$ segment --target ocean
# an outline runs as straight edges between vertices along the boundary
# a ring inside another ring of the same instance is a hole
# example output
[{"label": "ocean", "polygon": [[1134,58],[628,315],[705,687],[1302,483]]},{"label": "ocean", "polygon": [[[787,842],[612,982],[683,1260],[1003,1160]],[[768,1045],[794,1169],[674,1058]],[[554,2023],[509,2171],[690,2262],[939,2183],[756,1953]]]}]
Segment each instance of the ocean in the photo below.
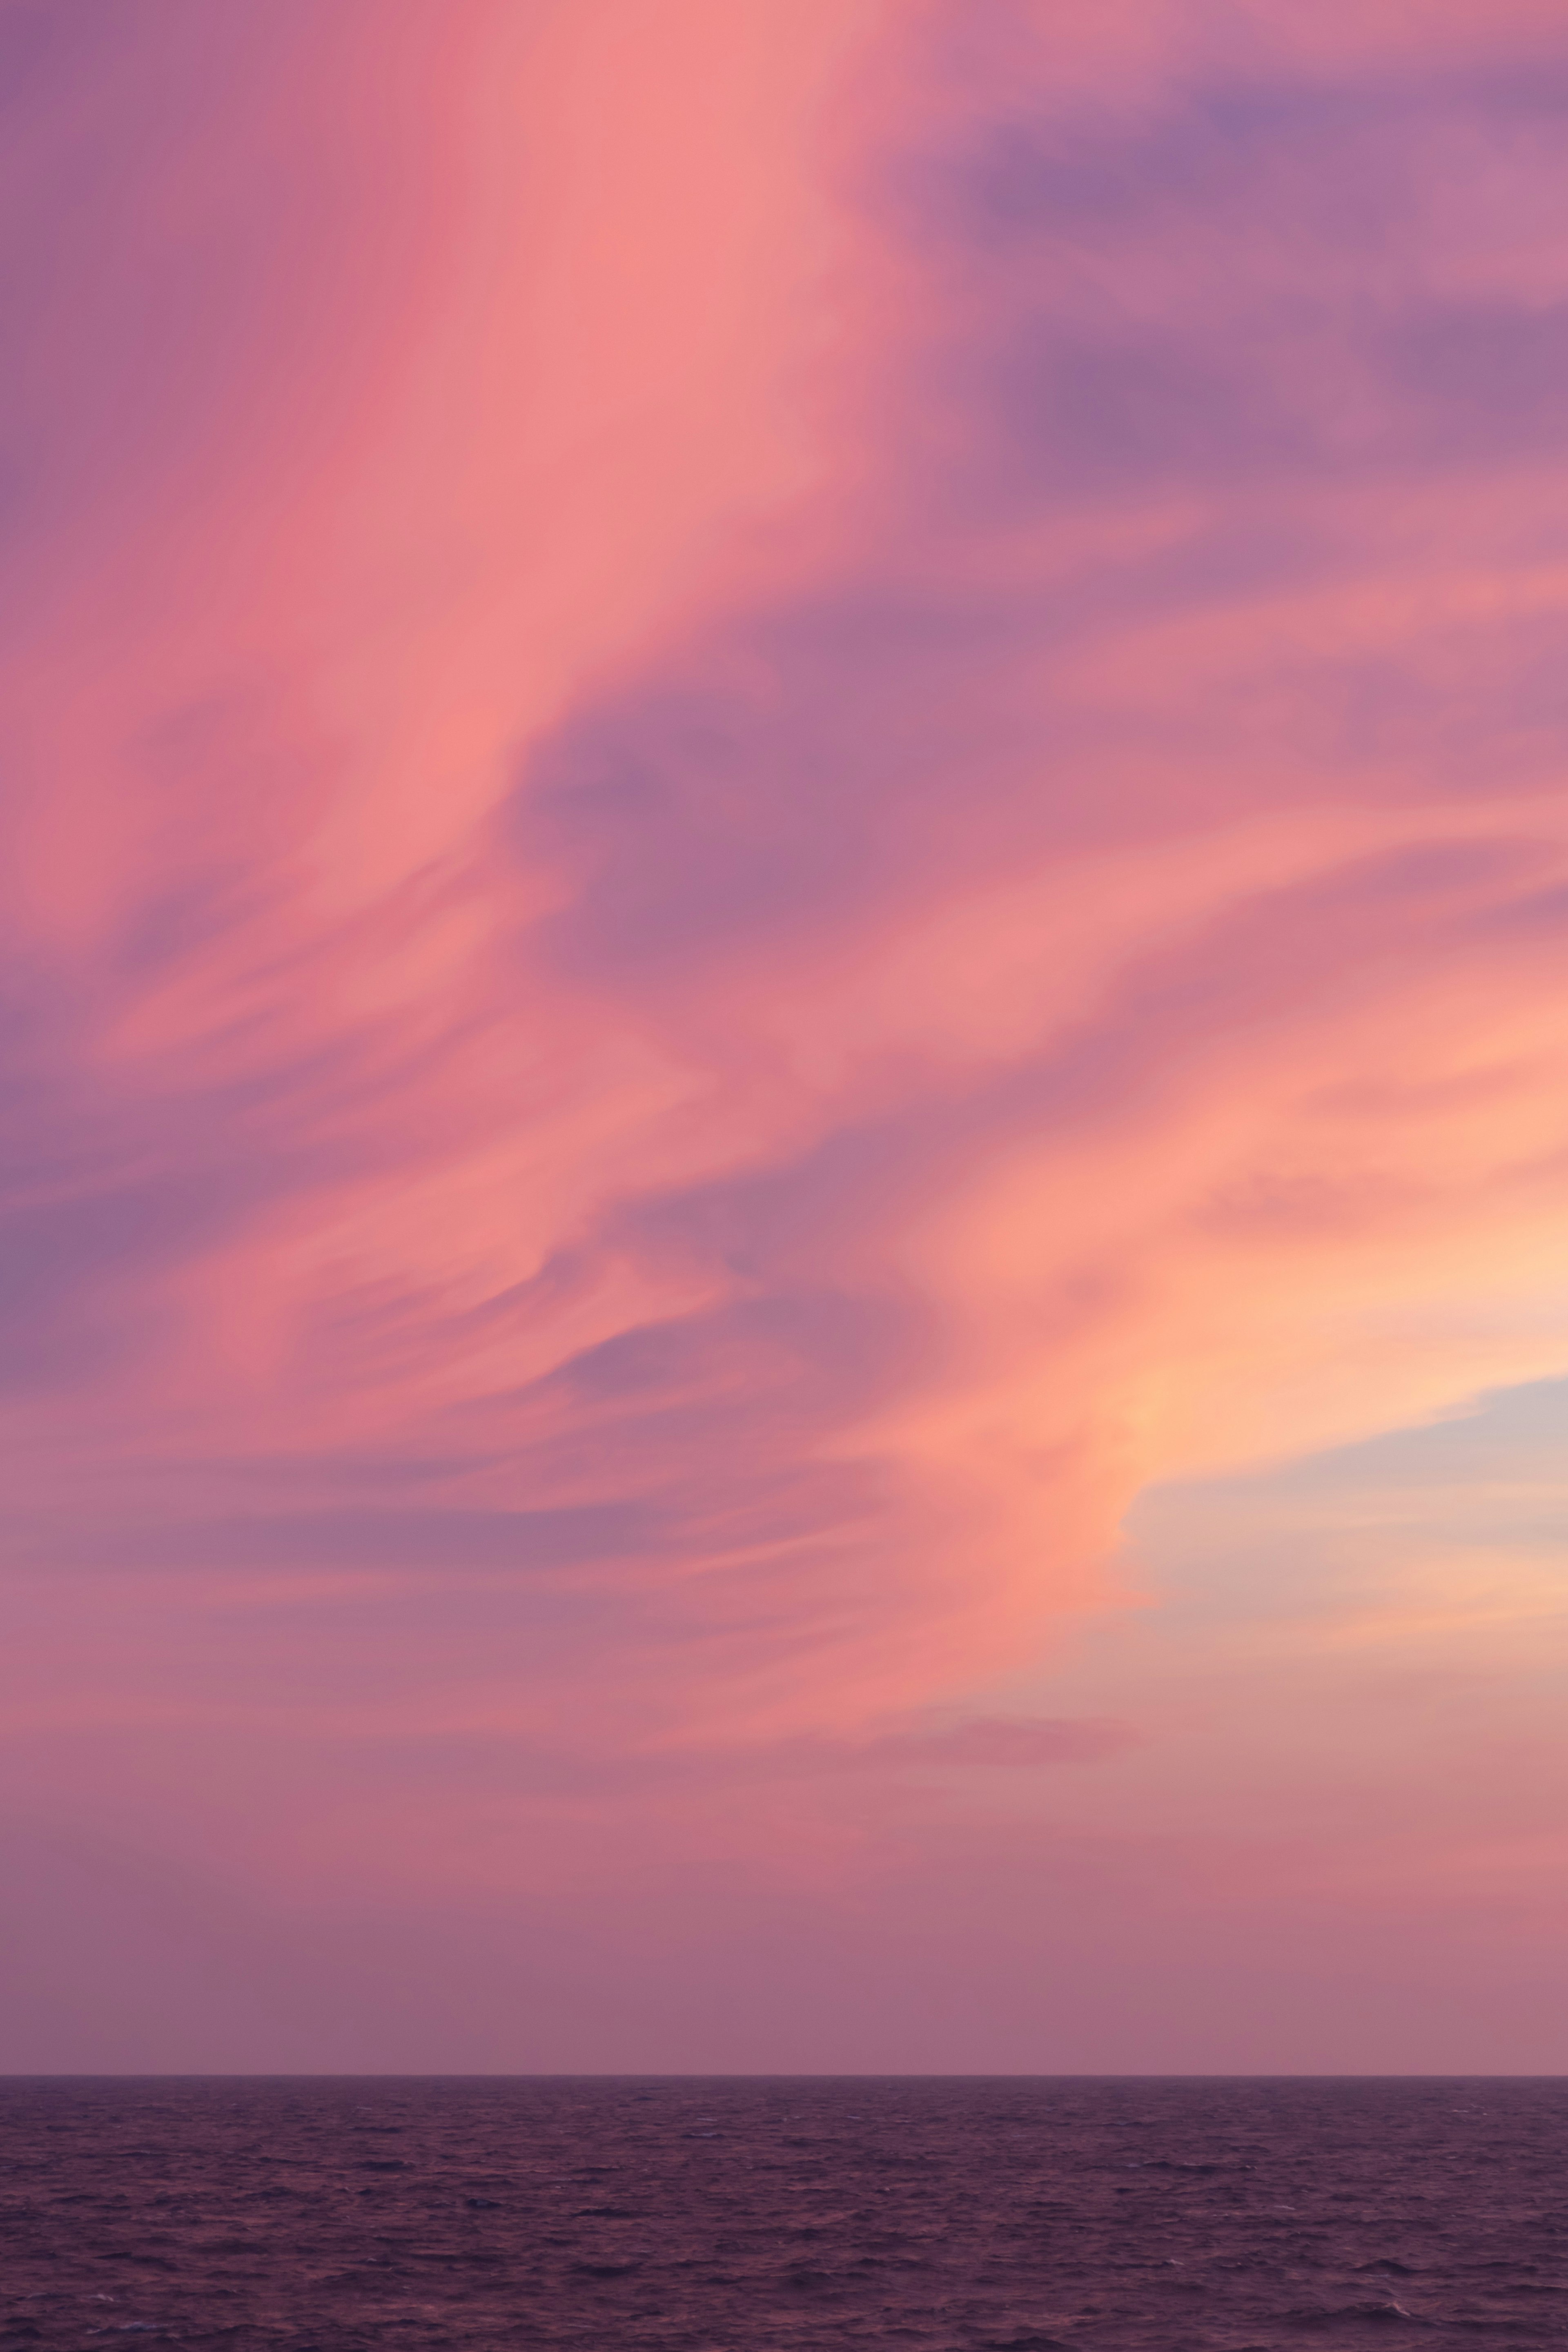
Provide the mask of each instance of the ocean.
[{"label": "ocean", "polygon": [[0,2347],[80,2347],[134,2343],[332,2352],[384,2347],[594,2347],[594,2352],[806,2352],[808,2347],[907,2347],[907,2352],[1254,2352],[1439,2339],[1489,2347],[1568,2340],[1568,2084],[1555,2079],[615,2078],[19,2078],[0,2082]]}]

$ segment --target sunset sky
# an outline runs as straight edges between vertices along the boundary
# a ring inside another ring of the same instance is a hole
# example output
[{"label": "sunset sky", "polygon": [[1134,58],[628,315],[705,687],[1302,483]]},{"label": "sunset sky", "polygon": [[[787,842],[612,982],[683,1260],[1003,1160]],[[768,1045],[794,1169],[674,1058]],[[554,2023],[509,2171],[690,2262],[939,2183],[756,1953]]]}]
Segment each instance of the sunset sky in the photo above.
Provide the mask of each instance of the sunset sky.
[{"label": "sunset sky", "polygon": [[8,351],[0,448],[0,1423],[8,1502],[0,1622],[0,2071],[1568,2072],[1568,14],[1552,0],[0,0],[0,254]]}]

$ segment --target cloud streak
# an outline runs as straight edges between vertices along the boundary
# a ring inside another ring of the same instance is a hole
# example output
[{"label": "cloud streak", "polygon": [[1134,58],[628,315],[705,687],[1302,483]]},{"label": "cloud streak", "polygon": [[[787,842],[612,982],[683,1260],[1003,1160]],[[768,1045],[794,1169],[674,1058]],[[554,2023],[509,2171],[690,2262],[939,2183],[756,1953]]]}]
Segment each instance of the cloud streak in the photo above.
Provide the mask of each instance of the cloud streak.
[{"label": "cloud streak", "polygon": [[[606,1902],[639,1835],[676,1877],[718,1851],[831,1882],[926,1835],[932,1885],[952,1873],[952,1808],[979,1807],[1006,1878],[1015,1816],[971,1790],[1073,1760],[1116,1782],[1142,1752],[1121,1713],[1020,1701],[1089,1612],[1127,1613],[1117,1529],[1139,1489],[1361,1440],[1566,1366],[1563,696],[1568,250],[1561,232],[1568,48],[1548,10],[1376,10],[1124,5],[1078,26],[1046,9],[458,0],[429,24],[147,0],[90,39],[14,11],[0,67],[20,121],[4,265],[28,334],[5,423],[17,487],[4,570],[8,960],[0,992],[0,1415],[41,1696],[26,1717],[71,1819],[118,1761],[135,1838],[222,1854],[279,1900],[318,1902],[352,1847],[389,1901],[462,1879]],[[568,1756],[573,1827],[460,1772],[410,1797],[396,1730]],[[110,1664],[72,1629],[79,1590],[164,1628]],[[294,1691],[340,1795],[314,1824],[288,1755]],[[180,1781],[233,1773],[226,1832]]]}]

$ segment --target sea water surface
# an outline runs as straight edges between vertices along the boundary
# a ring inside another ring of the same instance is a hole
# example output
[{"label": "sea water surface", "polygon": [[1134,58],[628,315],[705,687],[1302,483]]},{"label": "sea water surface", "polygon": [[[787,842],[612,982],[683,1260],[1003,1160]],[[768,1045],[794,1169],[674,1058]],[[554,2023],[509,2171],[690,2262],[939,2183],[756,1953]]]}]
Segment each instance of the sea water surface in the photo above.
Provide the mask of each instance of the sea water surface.
[{"label": "sea water surface", "polygon": [[0,2346],[93,2347],[126,2343],[349,2352],[359,2347],[659,2347],[659,2352],[778,2352],[847,2347],[974,2352],[1198,2352],[1449,2340],[1487,2346],[1555,2344],[1568,2336],[1568,2084],[1554,2080],[67,2078],[0,2081]]}]

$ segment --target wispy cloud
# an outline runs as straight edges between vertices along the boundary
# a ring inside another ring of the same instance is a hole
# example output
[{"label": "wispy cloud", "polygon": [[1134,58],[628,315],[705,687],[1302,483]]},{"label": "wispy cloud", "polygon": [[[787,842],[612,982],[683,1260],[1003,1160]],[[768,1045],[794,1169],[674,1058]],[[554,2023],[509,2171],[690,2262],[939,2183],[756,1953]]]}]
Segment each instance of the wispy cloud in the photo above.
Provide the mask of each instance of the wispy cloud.
[{"label": "wispy cloud", "polygon": [[[499,1807],[467,1885],[518,1876],[613,1887],[638,1832],[674,1871],[752,1845],[748,1869],[952,1873],[959,1817],[1006,1878],[1036,1767],[1110,1788],[1141,1751],[1121,1710],[1004,1703],[1090,1610],[1124,1610],[1116,1529],[1141,1486],[1359,1441],[1568,1362],[1563,971],[1568,246],[1562,236],[1568,48],[1551,8],[1395,8],[879,6],[545,8],[470,0],[391,29],[367,0],[249,15],[173,0],[82,32],[13,10],[0,59],[17,122],[0,256],[26,334],[10,407],[0,1017],[0,1388],[26,1620],[51,1690],[35,1721],[74,1804],[110,1769],[82,1726],[76,1595],[113,1593],[119,1665],[92,1652],[93,1702],[142,1833],[225,1843],[188,1785],[224,1758],[254,1883],[321,1894],[353,1850],[416,1900],[493,1800],[477,1764],[411,1795],[391,1723],[500,1741],[571,1783],[572,1826]],[[285,1754],[299,1701],[342,1803],[314,1825]]]}]

